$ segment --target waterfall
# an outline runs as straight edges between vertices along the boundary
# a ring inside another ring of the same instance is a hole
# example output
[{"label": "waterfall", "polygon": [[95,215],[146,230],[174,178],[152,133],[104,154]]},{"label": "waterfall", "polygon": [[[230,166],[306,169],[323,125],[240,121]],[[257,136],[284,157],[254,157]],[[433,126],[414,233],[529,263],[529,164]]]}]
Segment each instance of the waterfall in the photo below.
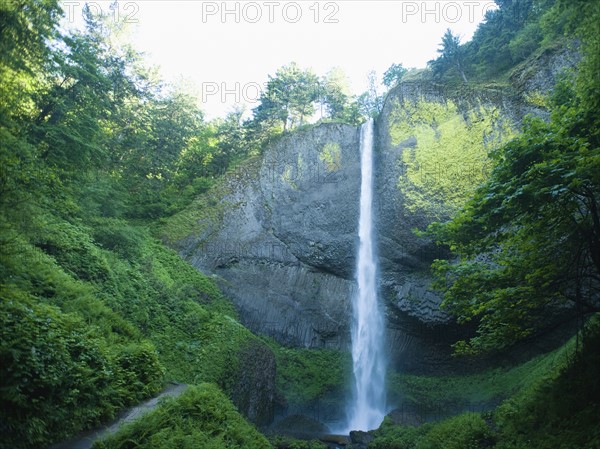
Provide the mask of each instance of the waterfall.
[{"label": "waterfall", "polygon": [[373,122],[370,118],[361,128],[361,181],[359,231],[359,248],[357,266],[358,293],[353,299],[352,351],[354,382],[354,396],[349,408],[349,430],[371,430],[377,428],[384,418],[386,405],[385,382],[386,363],[384,353],[384,319],[377,297],[377,273],[372,232],[373,160]]}]

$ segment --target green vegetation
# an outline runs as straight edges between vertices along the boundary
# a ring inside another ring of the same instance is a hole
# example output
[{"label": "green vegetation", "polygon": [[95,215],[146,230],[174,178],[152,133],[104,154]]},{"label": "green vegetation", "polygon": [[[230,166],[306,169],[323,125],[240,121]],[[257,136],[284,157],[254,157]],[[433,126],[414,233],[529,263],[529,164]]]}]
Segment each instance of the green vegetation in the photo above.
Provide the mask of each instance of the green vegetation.
[{"label": "green vegetation", "polygon": [[400,104],[396,103],[390,114],[390,137],[393,145],[403,144],[407,146],[402,153],[403,174],[398,181],[398,187],[405,198],[407,210],[438,219],[455,214],[472,195],[474,191],[488,176],[490,162],[487,156],[491,150],[515,135],[511,125],[501,118],[498,110],[480,105],[466,111],[461,111],[455,102],[449,100],[445,103],[420,100],[413,102],[407,101]]},{"label": "green vegetation", "polygon": [[[18,237],[6,245],[2,266],[2,328],[0,352],[3,383],[2,406],[3,428],[7,435],[14,435],[14,447],[33,447],[65,437],[76,431],[99,423],[114,416],[119,409],[159,391],[164,380],[187,382],[211,381],[229,393],[238,374],[237,357],[242,344],[257,338],[235,321],[233,309],[210,280],[182,261],[178,255],[151,237],[146,229],[123,221],[94,219],[96,227],[72,226],[69,222],[55,219],[43,235],[32,222],[30,238],[37,246]],[[102,241],[115,247],[103,248]],[[70,412],[76,406],[78,413]]]},{"label": "green vegetation", "polygon": [[556,376],[544,379],[503,403],[493,414],[493,422],[499,427],[497,448],[513,448],[517,449],[535,447],[546,449],[564,449],[576,447],[600,448],[600,429],[598,425],[598,406],[600,399],[600,324],[597,316],[589,324],[583,337],[580,349],[566,367]]},{"label": "green vegetation", "polygon": [[[107,338],[102,329],[85,322],[79,314],[62,312],[56,307],[37,302],[23,291],[2,288],[3,302],[0,336],[0,353],[2,364],[3,393],[1,398],[2,428],[4,443],[12,447],[30,447],[42,445],[56,438],[64,438],[72,432],[112,417],[119,408],[156,392],[162,385],[162,369],[153,346],[134,337],[127,341],[113,333]],[[98,306],[95,313],[112,315]],[[115,328],[123,321],[115,317]]]},{"label": "green vegetation", "polygon": [[185,392],[175,399],[170,398],[163,401],[157,409],[144,416],[144,418],[124,427],[115,435],[94,444],[94,449],[130,448],[165,449],[179,448],[186,449],[206,448],[211,449],[268,449],[272,446],[252,425],[248,424],[222,392],[213,385],[204,383],[197,386],[189,386]]},{"label": "green vegetation", "polygon": [[325,165],[328,172],[336,172],[342,168],[341,151],[339,144],[335,143],[329,143],[324,145],[319,156],[319,158]]},{"label": "green vegetation", "polygon": [[425,415],[441,417],[446,416],[461,410],[487,409],[492,408],[501,401],[529,388],[544,379],[555,377],[560,370],[566,367],[575,348],[575,337],[570,342],[551,352],[537,356],[522,364],[509,368],[493,368],[476,374],[462,375],[428,376],[393,373],[388,374],[388,390],[390,391],[391,401],[398,400],[402,406],[407,406],[412,409],[416,408]]},{"label": "green vegetation", "polygon": [[279,391],[283,392],[287,403],[293,405],[301,407],[318,403],[323,406],[339,403],[345,398],[350,384],[351,364],[350,355],[341,351],[283,348],[271,343],[276,357],[278,370],[277,375],[277,384]]},{"label": "green vegetation", "polygon": [[415,383],[432,386],[424,393],[428,401],[445,400],[449,395],[440,389],[451,389],[462,394],[466,387],[474,394],[482,385],[484,391],[511,392],[511,397],[494,410],[482,413],[466,413],[435,423],[428,423],[415,427],[393,424],[388,417],[375,433],[376,438],[368,447],[378,449],[445,449],[450,447],[465,448],[529,449],[535,447],[546,449],[591,448],[600,447],[600,431],[597,425],[597,411],[600,400],[600,327],[598,319],[594,319],[588,326],[580,348],[572,358],[566,359],[566,354],[572,354],[573,341],[566,347],[509,371],[475,378],[479,386],[468,386],[472,377],[451,379],[447,382],[441,379],[425,381],[415,378]]},{"label": "green vegetation", "polygon": [[[86,31],[66,33],[57,27],[62,11],[57,0],[23,0],[0,3],[0,340],[0,431],[3,445],[13,448],[40,448],[112,418],[122,409],[158,392],[167,380],[194,384],[179,398],[166,400],[157,410],[96,447],[147,447],[268,448],[272,445],[241,417],[229,400],[241,373],[240,354],[254,345],[269,346],[277,359],[277,387],[289,406],[337,405],[349,393],[350,355],[336,351],[282,348],[255,336],[238,323],[235,311],[210,278],[204,276],[164,245],[219,224],[225,205],[219,202],[241,167],[251,168],[240,182],[251,181],[262,148],[280,134],[304,126],[317,104],[325,105],[322,120],[359,124],[363,115],[377,115],[383,102],[373,73],[368,91],[356,100],[349,95],[342,71],[333,70],[322,78],[291,63],[272,76],[252,119],[242,123],[243,111],[236,110],[223,119],[206,122],[194,99],[178,87],[166,86],[142,64],[141,55],[120,40],[121,27],[86,12]],[[600,402],[600,338],[597,285],[600,274],[600,160],[599,3],[583,1],[522,0],[500,2],[470,42],[462,45],[450,31],[445,35],[438,60],[432,63],[437,78],[449,83],[504,81],[519,63],[550,46],[564,33],[579,38],[584,59],[575,75],[566,75],[550,99],[533,92],[527,100],[552,112],[549,122],[530,118],[517,139],[495,111],[482,106],[463,112],[456,103],[409,102],[393,112],[392,141],[406,146],[402,161],[407,171],[398,182],[410,210],[451,221],[432,225],[426,233],[455,252],[454,261],[438,261],[434,266],[447,310],[461,321],[478,323],[477,335],[454,346],[460,354],[498,351],[537,331],[555,308],[590,323],[575,342],[509,370],[496,369],[470,376],[429,377],[390,374],[390,390],[406,401],[430,409],[464,403],[503,403],[485,414],[467,413],[417,427],[396,426],[386,419],[371,448],[494,448],[502,449],[599,447],[598,409]],[[419,75],[395,63],[383,76],[387,88]],[[330,142],[322,147],[321,160],[331,172],[341,165],[339,148]],[[280,448],[319,448],[321,443],[274,439],[272,444]]]},{"label": "green vegetation", "polygon": [[[522,63],[537,52],[552,45],[570,30],[567,25],[569,21],[569,16],[575,8],[560,0],[497,0],[498,9],[487,11],[485,22],[477,28],[472,40],[460,45],[460,38],[449,29],[445,32],[438,52],[440,57],[428,62],[435,78],[446,83],[486,82],[491,79],[505,78],[518,64]],[[578,2],[583,5],[584,1]]]},{"label": "green vegetation", "polygon": [[288,437],[277,436],[271,439],[271,443],[275,449],[327,449],[327,446],[323,443],[319,441],[313,440],[308,441],[304,440],[299,440]]},{"label": "green vegetation", "polygon": [[361,119],[357,102],[349,93],[348,82],[344,73],[339,67],[332,69],[325,77],[319,77],[309,69],[302,69],[293,61],[288,65],[280,68],[274,76],[270,75],[264,91],[260,97],[258,106],[253,109],[253,117],[245,123],[246,134],[247,140],[261,147],[271,142],[280,134],[306,125],[311,117],[315,114],[317,103],[321,106],[321,113],[320,120],[354,124],[360,123]]},{"label": "green vegetation", "polygon": [[454,35],[450,29],[448,29],[442,38],[441,48],[437,50],[440,55],[437,59],[429,62],[430,65],[433,71],[434,76],[438,77],[447,72],[455,71],[466,84],[468,82],[464,70],[465,48],[460,46],[460,38]]},{"label": "green vegetation", "polygon": [[447,245],[460,258],[459,262],[437,261],[434,265],[439,287],[445,292],[444,306],[462,322],[474,320],[478,323],[478,335],[455,346],[458,351],[468,353],[494,350],[506,347],[518,340],[533,334],[546,324],[553,310],[568,308],[582,320],[600,310],[596,284],[600,273],[600,210],[597,205],[600,194],[600,123],[597,112],[600,101],[600,83],[597,77],[588,74],[599,66],[598,38],[587,21],[600,17],[600,7],[596,6],[582,10],[571,13],[585,44],[581,45],[585,56],[577,76],[565,78],[556,88],[552,97],[550,121],[531,118],[525,122],[522,135],[491,153],[492,169],[489,179],[477,189],[472,198],[449,222],[431,224],[428,232],[438,243]]},{"label": "green vegetation", "polygon": [[375,433],[375,438],[368,449],[476,449],[488,447],[493,447],[493,433],[488,425],[481,415],[473,413],[463,413],[434,425],[430,424],[424,424],[418,427],[399,426],[392,424],[388,417]]},{"label": "green vegetation", "polygon": [[1,2],[0,75],[2,79],[0,110],[0,281],[0,378],[0,430],[4,444],[12,448],[42,447],[113,418],[121,409],[159,391],[167,380],[191,383],[212,382],[229,394],[239,376],[238,357],[242,346],[257,339],[237,322],[235,311],[211,280],[194,269],[155,237],[152,217],[172,215],[188,204],[194,196],[216,183],[214,177],[241,157],[234,117],[207,125],[191,97],[177,89],[162,85],[143,67],[137,53],[119,41],[119,26],[88,14],[86,31],[60,34],[57,27],[61,12],[56,1]]},{"label": "green vegetation", "polygon": [[384,72],[382,79],[383,84],[388,88],[392,88],[401,82],[408,70],[404,68],[402,64],[398,64],[394,63]]}]

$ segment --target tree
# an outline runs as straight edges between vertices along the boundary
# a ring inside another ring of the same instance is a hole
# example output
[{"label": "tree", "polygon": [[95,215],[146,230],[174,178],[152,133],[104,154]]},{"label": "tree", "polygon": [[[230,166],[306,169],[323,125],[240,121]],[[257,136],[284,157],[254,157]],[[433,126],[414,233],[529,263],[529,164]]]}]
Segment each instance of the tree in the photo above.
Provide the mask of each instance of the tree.
[{"label": "tree", "polygon": [[429,62],[435,75],[438,76],[443,75],[451,69],[455,69],[465,83],[468,81],[464,72],[464,51],[460,44],[460,37],[453,34],[451,30],[447,28],[447,30],[442,38],[441,47],[436,51],[441,55],[436,59]]},{"label": "tree", "polygon": [[[56,26],[60,16],[61,10],[57,0],[43,0],[39,1],[27,0],[15,0],[0,3],[0,62],[0,66],[3,71],[8,70],[19,72],[23,71],[32,74],[42,61],[46,59],[50,51],[47,45],[47,40],[56,37],[58,33]],[[3,84],[8,80],[3,76]]]},{"label": "tree", "polygon": [[[478,321],[478,336],[458,343],[457,350],[465,352],[488,351],[506,347],[534,333],[545,326],[549,310],[558,310],[569,319],[576,313],[582,318],[600,310],[600,149],[600,118],[589,110],[597,106],[600,95],[597,79],[580,79],[577,84],[567,80],[557,87],[552,118],[548,124],[540,119],[529,119],[525,124],[523,135],[491,154],[495,165],[490,178],[476,193],[466,207],[449,222],[432,224],[428,232],[438,243],[448,245],[459,257],[459,262],[435,261],[434,267],[438,280],[437,284],[445,293],[444,306],[458,317],[459,322]],[[579,72],[586,73],[586,67],[598,60],[597,46]]]},{"label": "tree", "polygon": [[368,117],[375,117],[380,113],[383,107],[384,96],[379,93],[377,75],[375,71],[371,70],[367,76],[368,86],[368,90],[360,95],[357,99],[358,107],[361,114]]},{"label": "tree", "polygon": [[261,122],[269,123],[273,126],[281,125],[284,132],[297,126],[303,125],[314,113],[314,103],[318,97],[318,89],[319,85],[317,76],[311,70],[303,70],[293,61],[290,65],[280,68],[274,76],[270,76],[265,91],[261,96],[259,106],[254,109],[254,119]]},{"label": "tree", "polygon": [[41,1],[23,0],[21,1],[0,2],[0,84],[0,208],[4,216],[21,211],[43,189],[47,188],[54,178],[53,173],[49,170],[40,170],[37,147],[29,140],[29,126],[38,111],[34,99],[43,93],[47,88],[47,82],[40,76],[52,52],[48,43],[58,36],[57,26],[61,11],[57,1],[53,0]]},{"label": "tree", "polygon": [[383,79],[383,84],[389,89],[395,87],[402,79],[408,70],[402,66],[404,65],[394,63],[384,72]]},{"label": "tree", "polygon": [[237,107],[227,113],[225,119],[221,119],[216,122],[216,136],[218,140],[219,155],[217,165],[219,173],[223,173],[225,168],[233,161],[249,154],[255,149],[247,136],[247,131],[243,125],[243,118],[245,111],[245,107]]},{"label": "tree", "polygon": [[475,71],[479,76],[486,77],[495,75],[513,67],[516,63],[530,55],[539,45],[541,38],[540,23],[539,18],[556,2],[552,0],[499,0],[494,3],[498,4],[498,9],[487,9],[485,20],[477,29],[471,42],[465,44],[463,56],[471,71]]},{"label": "tree", "polygon": [[319,101],[326,109],[327,115],[331,120],[352,124],[358,124],[359,116],[358,106],[352,98],[347,77],[341,68],[335,67],[322,78],[320,90]]}]

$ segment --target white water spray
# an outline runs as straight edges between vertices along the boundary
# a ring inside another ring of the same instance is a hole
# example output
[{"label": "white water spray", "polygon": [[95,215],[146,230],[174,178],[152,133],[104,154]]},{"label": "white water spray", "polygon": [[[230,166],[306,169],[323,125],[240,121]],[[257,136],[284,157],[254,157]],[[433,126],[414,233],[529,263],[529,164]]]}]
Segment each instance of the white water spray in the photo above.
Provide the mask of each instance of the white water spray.
[{"label": "white water spray", "polygon": [[384,354],[384,318],[378,302],[376,279],[377,272],[373,247],[372,226],[373,154],[373,122],[369,119],[361,128],[361,181],[359,235],[360,242],[357,267],[358,293],[353,301],[353,311],[354,323],[352,331],[352,349],[354,382],[354,399],[349,409],[349,430],[372,430],[380,425],[385,415],[385,378],[386,364]]}]

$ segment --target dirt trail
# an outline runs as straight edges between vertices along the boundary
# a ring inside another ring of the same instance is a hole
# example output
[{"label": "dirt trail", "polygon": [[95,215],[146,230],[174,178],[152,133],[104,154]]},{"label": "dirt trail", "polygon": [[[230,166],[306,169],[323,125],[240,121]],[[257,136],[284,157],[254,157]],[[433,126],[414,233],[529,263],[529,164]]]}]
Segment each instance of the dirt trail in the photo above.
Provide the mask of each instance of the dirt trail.
[{"label": "dirt trail", "polygon": [[46,449],[90,449],[95,441],[106,437],[117,432],[122,425],[136,420],[156,408],[160,399],[166,396],[177,397],[186,389],[187,385],[183,384],[172,384],[155,397],[133,407],[122,413],[116,420],[109,424],[87,432],[71,440],[56,444],[49,447]]}]

